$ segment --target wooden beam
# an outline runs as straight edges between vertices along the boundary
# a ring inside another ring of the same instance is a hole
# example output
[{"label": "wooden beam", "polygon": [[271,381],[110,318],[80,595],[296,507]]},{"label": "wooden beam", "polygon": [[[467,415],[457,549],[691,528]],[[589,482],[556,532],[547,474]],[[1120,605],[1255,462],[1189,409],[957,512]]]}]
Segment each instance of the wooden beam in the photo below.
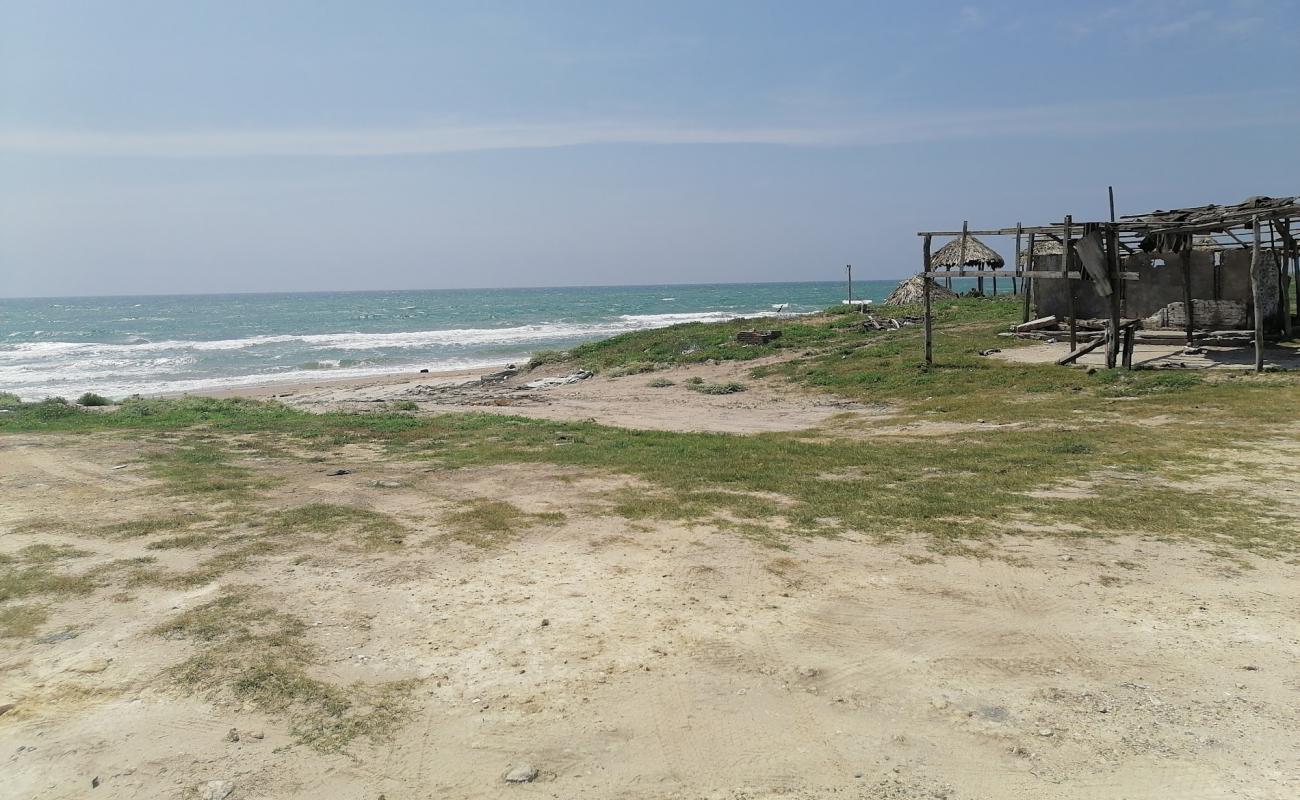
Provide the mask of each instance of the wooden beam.
[{"label": "wooden beam", "polygon": [[1283,332],[1286,339],[1292,338],[1292,327],[1291,316],[1289,312],[1289,294],[1286,277],[1286,259],[1281,254],[1277,246],[1275,235],[1277,224],[1270,225],[1269,236],[1269,248],[1277,283],[1279,300],[1278,309],[1278,318],[1279,327]]},{"label": "wooden beam", "polygon": [[1069,277],[1071,264],[1072,246],[1071,234],[1072,216],[1066,215],[1064,223],[1062,244],[1063,248],[1061,269],[1066,273],[1067,287],[1069,338],[1071,351],[1076,349],[1078,343],[1073,280]]},{"label": "wooden beam", "polygon": [[[1020,272],[1023,268],[1021,261],[1021,238],[1022,240],[1021,224],[1017,222],[1017,231],[1015,239],[1015,260],[1013,266],[1015,272]],[[1018,294],[1017,278],[1013,275],[1011,279],[1012,293],[1013,296]]]},{"label": "wooden beam", "polygon": [[[1073,362],[1082,356],[1100,347],[1103,343],[1107,343],[1116,337],[1113,336],[1103,336],[1096,339],[1080,348],[1073,350],[1068,354],[1054,362],[1060,366],[1065,366]],[[1108,364],[1108,366],[1113,366],[1113,364]]]},{"label": "wooden beam", "polygon": [[[1009,277],[1016,274],[1009,270],[987,271],[982,273],[974,268],[965,270],[938,270],[928,274],[935,277],[967,277],[992,276]],[[1077,270],[1067,273],[1054,270],[1033,270],[1020,274],[1042,278],[1065,278],[1082,279],[1082,273]],[[1137,273],[1127,273],[1136,279]]]},{"label": "wooden beam", "polygon": [[1192,252],[1189,239],[1188,245],[1180,255],[1183,294],[1185,310],[1185,323],[1186,341],[1188,348],[1194,345],[1194,320],[1191,281],[1191,258]]},{"label": "wooden beam", "polygon": [[932,364],[932,315],[930,283],[932,238],[928,235],[923,238],[923,296],[924,318],[924,360],[927,365]]},{"label": "wooden beam", "polygon": [[1253,220],[1253,241],[1251,271],[1251,283],[1254,308],[1255,344],[1255,370],[1258,374],[1263,371],[1264,358],[1263,354],[1264,342],[1264,315],[1262,303],[1263,292],[1261,271],[1260,224],[1258,217]]},{"label": "wooden beam", "polygon": [[1035,233],[1030,231],[1028,239],[1028,248],[1023,266],[1018,265],[1022,272],[1022,287],[1023,291],[1022,314],[1022,322],[1028,322],[1030,318],[1030,305],[1031,283],[1029,274],[1033,267],[1033,256],[1035,244]]},{"label": "wooden beam", "polygon": [[[1112,290],[1109,298],[1110,322],[1110,331],[1106,354],[1106,368],[1114,368],[1119,351],[1120,297],[1123,285],[1119,267],[1119,257],[1116,232],[1113,225],[1107,229],[1105,239],[1107,260],[1112,286]],[[1111,209],[1113,218],[1113,189],[1111,195]]]}]

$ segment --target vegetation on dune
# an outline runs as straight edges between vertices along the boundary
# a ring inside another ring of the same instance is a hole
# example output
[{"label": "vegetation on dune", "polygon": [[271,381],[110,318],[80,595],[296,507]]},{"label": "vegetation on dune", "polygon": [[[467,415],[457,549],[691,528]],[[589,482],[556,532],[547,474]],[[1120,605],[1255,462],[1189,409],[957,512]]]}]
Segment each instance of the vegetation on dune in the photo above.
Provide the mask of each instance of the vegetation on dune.
[{"label": "vegetation on dune", "polygon": [[[596,372],[628,374],[629,365],[637,365],[640,373],[673,365],[701,363],[711,360],[750,360],[786,350],[796,351],[831,345],[846,338],[856,338],[859,327],[853,317],[836,317],[816,320],[760,318],[736,320],[719,323],[687,323],[664,328],[632,332],[578,346],[568,353],[537,354],[534,358],[539,364],[565,362]],[[757,328],[778,327],[783,331],[782,337],[764,345],[745,345],[735,341],[736,332]]]},{"label": "vegetation on dune", "polygon": [[86,392],[79,397],[76,401],[78,405],[85,407],[108,406],[113,404],[110,399],[98,394],[91,392]]}]

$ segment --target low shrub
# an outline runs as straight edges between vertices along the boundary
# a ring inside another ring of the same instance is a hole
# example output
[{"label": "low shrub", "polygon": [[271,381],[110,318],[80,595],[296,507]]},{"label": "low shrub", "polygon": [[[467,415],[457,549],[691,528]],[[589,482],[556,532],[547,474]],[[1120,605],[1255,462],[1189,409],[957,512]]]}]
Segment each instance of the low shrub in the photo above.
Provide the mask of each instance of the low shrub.
[{"label": "low shrub", "polygon": [[532,370],[547,364],[554,363],[559,363],[568,360],[569,354],[566,352],[554,350],[542,350],[532,354],[526,366],[527,370]]},{"label": "low shrub", "polygon": [[715,395],[722,395],[736,393],[746,391],[747,387],[742,383],[731,381],[733,382],[711,384],[702,382],[691,386],[693,390],[704,394]]},{"label": "low shrub", "polygon": [[650,380],[647,384],[648,387],[655,388],[664,388],[674,386],[675,382],[666,378],[661,377]]},{"label": "low shrub", "polygon": [[110,399],[98,394],[91,392],[86,392],[77,399],[77,404],[83,406],[108,406],[114,404]]}]

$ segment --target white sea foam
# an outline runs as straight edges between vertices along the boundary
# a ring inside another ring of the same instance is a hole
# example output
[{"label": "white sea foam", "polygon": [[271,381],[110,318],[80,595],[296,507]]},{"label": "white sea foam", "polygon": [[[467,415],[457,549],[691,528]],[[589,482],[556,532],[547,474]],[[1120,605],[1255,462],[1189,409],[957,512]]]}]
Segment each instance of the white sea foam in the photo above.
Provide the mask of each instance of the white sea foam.
[{"label": "white sea foam", "polygon": [[[340,377],[373,375],[419,367],[444,370],[496,363],[512,353],[521,357],[531,349],[689,322],[717,322],[743,317],[772,317],[773,311],[746,312],[710,311],[690,313],[628,315],[597,323],[552,322],[509,327],[375,333],[277,334],[218,340],[145,340],[123,343],[53,341],[0,344],[0,388],[30,399],[53,394],[77,394],[88,389],[111,396],[187,391],[321,377],[322,371]],[[388,364],[352,364],[329,353],[338,352],[368,352]],[[508,351],[490,360],[483,360],[482,348]],[[228,359],[238,355],[239,363],[213,363],[214,358]],[[196,371],[210,373],[199,378]]]}]

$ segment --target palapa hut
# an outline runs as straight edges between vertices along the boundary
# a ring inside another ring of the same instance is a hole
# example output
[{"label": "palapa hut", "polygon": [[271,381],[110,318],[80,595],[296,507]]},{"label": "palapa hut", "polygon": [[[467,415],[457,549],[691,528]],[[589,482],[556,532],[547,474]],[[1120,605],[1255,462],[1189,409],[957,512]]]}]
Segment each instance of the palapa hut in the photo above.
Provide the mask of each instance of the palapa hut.
[{"label": "palapa hut", "polygon": [[[921,304],[924,299],[925,287],[924,282],[928,280],[919,275],[915,275],[900,282],[888,297],[884,299],[883,304],[897,306]],[[932,299],[956,298],[958,294],[929,280]]]},{"label": "palapa hut", "polygon": [[[1002,268],[1005,262],[1001,255],[974,236],[964,236],[950,241],[933,254],[931,261],[933,270],[960,270],[972,268],[979,270],[989,269],[994,270]],[[984,292],[983,277],[978,277],[977,290],[981,296]],[[951,277],[945,279],[945,285],[951,289]],[[997,293],[995,276],[992,290]]]},{"label": "palapa hut", "polygon": [[[1034,242],[1032,255],[1035,257],[1044,256],[1060,256],[1063,251],[1062,243],[1048,239],[1040,239]],[[1022,268],[1029,269],[1030,260],[1029,262],[1030,255],[1027,248],[1021,253],[1020,260]]]}]

